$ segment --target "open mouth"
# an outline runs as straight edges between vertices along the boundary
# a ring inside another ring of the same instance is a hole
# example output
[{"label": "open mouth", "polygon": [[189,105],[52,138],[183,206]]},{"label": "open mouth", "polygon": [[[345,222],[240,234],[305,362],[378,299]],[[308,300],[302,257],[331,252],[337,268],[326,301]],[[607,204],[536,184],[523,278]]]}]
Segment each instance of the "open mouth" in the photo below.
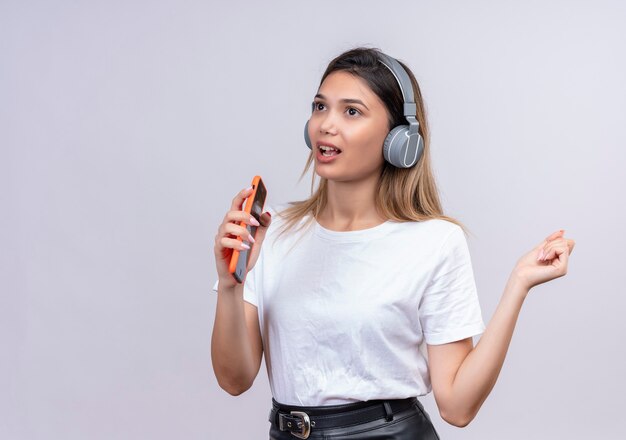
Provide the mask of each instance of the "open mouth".
[{"label": "open mouth", "polygon": [[337,155],[341,153],[341,150],[335,147],[334,147],[322,145],[318,147],[321,152],[322,156],[329,157]]}]

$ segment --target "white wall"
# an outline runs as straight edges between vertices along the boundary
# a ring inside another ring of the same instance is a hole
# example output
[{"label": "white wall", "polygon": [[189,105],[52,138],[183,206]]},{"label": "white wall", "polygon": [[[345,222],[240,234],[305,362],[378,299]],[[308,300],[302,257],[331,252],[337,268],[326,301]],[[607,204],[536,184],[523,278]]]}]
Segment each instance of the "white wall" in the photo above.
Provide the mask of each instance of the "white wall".
[{"label": "white wall", "polygon": [[626,90],[626,7],[619,1],[436,2],[408,1],[223,2],[177,1],[25,1],[0,1],[0,437],[4,439],[166,439],[267,438],[270,394],[264,369],[251,390],[235,398],[218,388],[211,367],[209,345],[215,307],[213,238],[233,196],[256,174],[264,176],[272,203],[305,198],[309,179],[295,185],[308,153],[301,134],[321,75],[331,58],[356,45],[375,46],[409,64],[418,78],[429,110],[434,165],[447,212],[465,223],[474,234],[469,239],[483,314],[488,323],[516,259],[559,227],[577,243],[567,276],[533,289],[525,304],[499,381],[475,420],[463,430],[449,426],[438,416],[432,395],[422,399],[443,439],[481,439],[624,438],[622,415],[626,365],[622,337],[626,332],[623,278]]}]

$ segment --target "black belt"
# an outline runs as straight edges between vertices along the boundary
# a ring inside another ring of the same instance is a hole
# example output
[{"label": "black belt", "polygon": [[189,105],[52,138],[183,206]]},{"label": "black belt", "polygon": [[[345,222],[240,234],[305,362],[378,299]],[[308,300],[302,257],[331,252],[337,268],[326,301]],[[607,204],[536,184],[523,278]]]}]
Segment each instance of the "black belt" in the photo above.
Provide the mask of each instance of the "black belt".
[{"label": "black belt", "polygon": [[322,406],[312,407],[283,405],[272,399],[273,406],[269,416],[269,421],[277,426],[282,431],[288,431],[296,437],[306,439],[310,434],[312,429],[322,429],[333,428],[368,422],[384,418],[389,421],[393,419],[393,414],[409,409],[418,403],[417,398],[413,397],[407,399],[389,400],[376,400],[339,405]]}]

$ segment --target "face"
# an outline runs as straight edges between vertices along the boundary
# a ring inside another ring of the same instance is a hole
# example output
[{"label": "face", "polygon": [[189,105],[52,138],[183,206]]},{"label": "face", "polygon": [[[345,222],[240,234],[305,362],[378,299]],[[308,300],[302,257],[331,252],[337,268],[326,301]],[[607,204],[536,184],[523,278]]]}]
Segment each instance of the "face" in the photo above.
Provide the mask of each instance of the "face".
[{"label": "face", "polygon": [[[373,93],[364,80],[343,71],[337,71],[327,76],[321,85],[313,102],[313,110],[308,125],[308,133],[312,143],[312,148],[315,158],[315,170],[318,175],[334,181],[356,181],[379,175],[384,162],[383,149],[383,142],[389,130],[387,110],[382,101]],[[335,147],[330,150],[324,146]]]}]

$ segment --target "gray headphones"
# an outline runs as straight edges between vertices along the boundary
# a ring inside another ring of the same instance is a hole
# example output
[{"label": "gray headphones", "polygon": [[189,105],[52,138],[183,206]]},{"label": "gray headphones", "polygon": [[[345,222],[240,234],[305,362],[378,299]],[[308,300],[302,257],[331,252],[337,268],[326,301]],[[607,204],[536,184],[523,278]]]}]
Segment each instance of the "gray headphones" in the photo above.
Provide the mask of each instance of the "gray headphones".
[{"label": "gray headphones", "polygon": [[[416,116],[416,105],[414,98],[412,84],[408,75],[404,69],[397,60],[387,55],[380,53],[380,57],[379,61],[392,72],[398,83],[401,89],[404,101],[404,116],[410,125],[400,125],[393,128],[388,134],[384,141],[383,152],[386,161],[399,168],[409,168],[416,164],[423,152],[423,140],[421,136],[418,132],[419,126]],[[309,149],[312,149],[312,144],[308,134],[308,120],[305,125],[304,132],[305,141]]]}]

